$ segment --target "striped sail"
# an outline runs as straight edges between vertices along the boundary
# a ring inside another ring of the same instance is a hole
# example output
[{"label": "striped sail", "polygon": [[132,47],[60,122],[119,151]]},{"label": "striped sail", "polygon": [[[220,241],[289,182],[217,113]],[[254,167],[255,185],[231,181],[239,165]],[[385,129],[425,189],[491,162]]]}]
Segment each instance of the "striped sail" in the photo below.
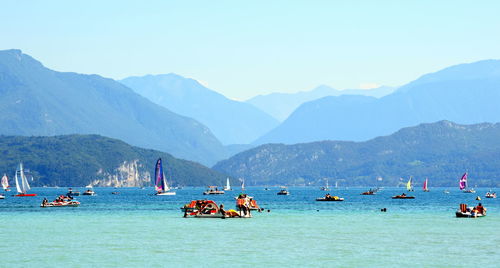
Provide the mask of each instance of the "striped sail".
[{"label": "striped sail", "polygon": [[464,173],[459,182],[459,186],[460,190],[462,190],[466,188],[467,186],[467,173],[468,172]]},{"label": "striped sail", "polygon": [[424,182],[423,189],[424,191],[428,191],[428,179],[426,178]]},{"label": "striped sail", "polygon": [[155,170],[155,190],[158,191],[165,191],[165,180],[163,172],[162,163],[162,162],[161,158],[159,158],[156,163]]}]

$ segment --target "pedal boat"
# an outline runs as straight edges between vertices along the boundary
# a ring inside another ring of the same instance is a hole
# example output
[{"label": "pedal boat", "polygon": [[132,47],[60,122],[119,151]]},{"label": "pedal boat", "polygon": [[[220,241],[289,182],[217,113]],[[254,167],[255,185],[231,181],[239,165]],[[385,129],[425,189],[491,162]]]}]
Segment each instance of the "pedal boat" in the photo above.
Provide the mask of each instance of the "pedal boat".
[{"label": "pedal boat", "polygon": [[214,201],[210,200],[193,200],[188,204],[184,205],[181,209],[184,213],[183,217],[206,218],[251,218],[252,216],[250,212],[246,214],[240,211],[228,210],[224,215],[221,211],[218,205]]}]

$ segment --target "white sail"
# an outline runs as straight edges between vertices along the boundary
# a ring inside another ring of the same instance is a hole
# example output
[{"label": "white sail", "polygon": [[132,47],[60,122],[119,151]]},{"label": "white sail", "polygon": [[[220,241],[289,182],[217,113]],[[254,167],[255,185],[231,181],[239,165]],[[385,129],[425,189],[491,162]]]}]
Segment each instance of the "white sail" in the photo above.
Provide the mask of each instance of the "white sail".
[{"label": "white sail", "polygon": [[7,190],[9,187],[8,178],[6,174],[4,174],[1,181],[2,186],[4,190]]},{"label": "white sail", "polygon": [[165,187],[164,191],[169,191],[170,189],[170,188],[167,183],[166,178],[164,172],[163,174],[163,182]]},{"label": "white sail", "polygon": [[20,162],[18,170],[16,170],[15,179],[16,185],[16,189],[18,193],[22,193],[23,194],[30,190],[30,187],[26,177],[24,173],[22,162],[21,164]]},{"label": "white sail", "polygon": [[229,178],[227,178],[226,186],[225,186],[224,190],[227,191],[231,190]]}]

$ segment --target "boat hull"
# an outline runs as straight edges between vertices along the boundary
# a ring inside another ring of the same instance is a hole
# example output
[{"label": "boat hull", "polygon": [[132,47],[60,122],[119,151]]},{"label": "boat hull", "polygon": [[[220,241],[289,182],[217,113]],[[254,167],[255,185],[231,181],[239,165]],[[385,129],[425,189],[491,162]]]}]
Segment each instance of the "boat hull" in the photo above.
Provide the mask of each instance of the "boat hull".
[{"label": "boat hull", "polygon": [[459,218],[474,218],[483,217],[487,215],[485,214],[481,214],[479,213],[473,214],[470,212],[468,212],[456,211],[456,217]]},{"label": "boat hull", "polygon": [[37,196],[37,194],[18,194],[14,196],[18,197],[30,197]]},{"label": "boat hull", "polygon": [[393,196],[392,199],[415,199],[415,197],[411,196]]},{"label": "boat hull", "polygon": [[164,192],[162,193],[157,193],[154,195],[161,196],[169,196],[176,195],[176,192]]},{"label": "boat hull", "polygon": [[318,198],[317,197],[316,201],[332,202],[335,202],[344,201],[344,198],[334,199]]},{"label": "boat hull", "polygon": [[42,204],[39,206],[45,208],[50,207],[76,207],[80,205],[80,202],[76,201],[71,201],[69,202],[51,202],[44,204]]}]

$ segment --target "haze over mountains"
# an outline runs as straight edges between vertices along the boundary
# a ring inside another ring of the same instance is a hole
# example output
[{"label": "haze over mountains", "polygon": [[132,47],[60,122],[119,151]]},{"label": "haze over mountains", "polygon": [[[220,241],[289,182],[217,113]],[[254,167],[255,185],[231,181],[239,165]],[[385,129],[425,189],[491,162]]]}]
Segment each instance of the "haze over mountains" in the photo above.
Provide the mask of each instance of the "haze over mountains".
[{"label": "haze over mountains", "polygon": [[357,95],[377,97],[378,98],[389,94],[393,92],[396,88],[385,86],[372,89],[354,89],[338,90],[325,85],[321,85],[309,91],[303,91],[295,93],[273,93],[265,95],[259,95],[245,101],[257,107],[271,115],[280,121],[284,121],[291,113],[303,103],[328,96],[353,95]]},{"label": "haze over mountains", "polygon": [[[469,171],[469,181],[472,186],[476,185],[495,187],[500,186],[500,123],[493,124],[489,123],[470,125],[460,125],[444,120],[436,123],[420,125],[403,129],[389,136],[380,137],[364,142],[326,141],[291,145],[277,144],[266,144],[238,154],[215,165],[213,169],[238,177],[245,178],[248,185],[256,184],[261,185],[325,185],[325,178],[329,178],[330,184],[339,181],[341,186],[396,186],[411,176],[420,185],[427,176],[432,186],[443,186],[458,185],[458,180],[465,171]],[[376,180],[381,176],[383,180]],[[399,177],[406,177],[403,181]]]},{"label": "haze over mountains", "polygon": [[[480,160],[493,165],[497,163],[485,158],[497,155],[484,147],[497,148],[490,138],[465,134],[448,134],[453,143],[431,140],[431,133],[450,133],[448,123],[426,128],[433,131],[416,131],[427,138],[430,143],[436,142],[443,153],[431,151],[441,157],[434,159],[428,152],[415,149],[406,152],[403,144],[417,139],[414,135],[401,135],[379,138],[388,142],[374,143],[378,138],[367,143],[339,142],[317,142],[326,140],[364,141],[393,133],[405,127],[442,120],[448,120],[463,124],[472,124],[484,122],[500,122],[500,60],[488,60],[453,66],[434,73],[427,74],[387,95],[394,89],[385,87],[372,90],[340,91],[324,86],[311,91],[294,94],[272,94],[248,100],[278,117],[305,100],[314,99],[302,104],[281,124],[271,116],[251,104],[231,100],[203,86],[196,81],[173,74],[127,78],[120,82],[96,75],[87,75],[53,71],[19,50],[0,50],[0,135],[45,136],[72,134],[97,134],[121,140],[135,146],[164,151],[176,157],[210,165],[241,151],[251,149],[215,166],[219,171],[265,183],[265,175],[277,183],[302,183],[314,183],[321,176],[334,176],[344,174],[361,182],[376,173],[391,177],[414,167],[406,165],[413,160],[425,163],[455,161],[453,168],[443,165],[434,169],[424,164],[415,166],[412,176],[431,170],[435,174],[456,173],[475,164],[485,175],[494,176],[489,166],[481,166]],[[400,153],[391,153],[382,164],[370,154],[372,145],[390,148],[397,143]],[[331,162],[329,158],[317,165],[314,160],[332,147],[351,148],[341,152],[341,162]],[[482,129],[496,129],[497,125],[460,126],[452,124],[452,129],[465,129],[482,135]],[[312,149],[306,143],[289,146],[272,144],[254,149],[250,147],[268,143],[292,143],[315,142]],[[475,147],[482,156],[456,158],[457,155],[476,154]],[[485,139],[489,144],[479,144],[477,139]],[[416,159],[412,160],[404,157],[406,153]],[[313,99],[326,94],[331,95],[342,94]],[[284,149],[283,153],[269,154]],[[384,167],[393,171],[380,171]],[[421,147],[425,142],[417,140]],[[464,146],[454,148],[454,144]],[[191,165],[183,165],[186,170]]]},{"label": "haze over mountains", "polygon": [[209,164],[225,157],[225,149],[206,126],[190,118],[178,115],[145,99],[120,83],[97,75],[86,75],[74,73],[58,72],[46,68],[39,62],[18,50],[5,50],[0,52],[0,134],[9,135],[50,135],[73,134],[98,134],[123,140],[133,145],[165,151],[182,158]]},{"label": "haze over mountains", "polygon": [[500,60],[486,60],[473,63],[456,65],[437,72],[425,75],[410,83],[399,88],[396,92],[378,99],[366,96],[350,96],[326,97],[303,104],[297,109],[279,126],[257,140],[254,144],[277,143],[285,143],[289,144],[325,140],[348,140],[359,141],[366,140],[383,135],[387,135],[401,128],[428,122],[447,120],[467,124],[483,122],[500,122]]},{"label": "haze over mountains", "polygon": [[212,90],[205,87],[193,79],[185,78],[175,74],[166,74],[162,75],[148,75],[140,77],[130,77],[119,81],[129,87],[138,93],[153,102],[179,114],[193,118],[208,126],[217,138],[225,145],[232,144],[248,144],[277,126],[279,122],[268,114],[247,103],[231,100],[220,94]]}]

